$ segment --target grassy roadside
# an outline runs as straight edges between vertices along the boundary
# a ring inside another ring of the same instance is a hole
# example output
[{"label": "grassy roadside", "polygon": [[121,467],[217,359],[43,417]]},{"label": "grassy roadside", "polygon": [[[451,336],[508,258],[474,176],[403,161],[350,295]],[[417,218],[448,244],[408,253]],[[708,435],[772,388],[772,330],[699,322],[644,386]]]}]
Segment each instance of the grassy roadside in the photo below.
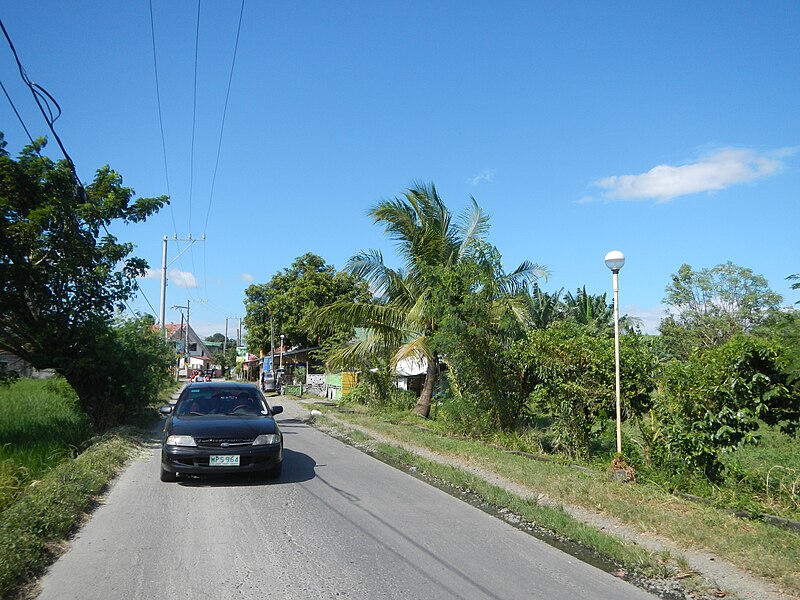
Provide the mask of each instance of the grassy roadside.
[{"label": "grassy roadside", "polygon": [[20,380],[8,386],[0,386],[0,518],[0,598],[15,598],[26,583],[32,580],[57,557],[67,536],[78,527],[101,494],[131,456],[139,452],[156,415],[156,407],[165,403],[173,390],[166,390],[138,415],[131,415],[132,428],[114,430],[93,438],[88,419],[80,410],[74,392],[63,380]]},{"label": "grassy roadside", "polygon": [[0,598],[12,597],[15,590],[38,575],[57,556],[60,544],[81,521],[98,496],[125,463],[141,445],[132,433],[120,432],[105,434],[73,460],[64,461],[43,475],[41,479],[30,485],[12,506],[0,514]]},{"label": "grassy roadside", "polygon": [[[368,429],[403,444],[410,444],[458,460],[467,465],[481,468],[558,502],[578,506],[613,517],[641,531],[668,538],[681,547],[711,552],[739,567],[775,583],[794,594],[800,595],[800,535],[757,521],[743,521],[711,507],[697,505],[677,498],[654,486],[617,484],[610,481],[602,474],[587,473],[561,464],[532,460],[526,457],[508,453],[475,441],[443,437],[412,423],[390,422],[363,413],[336,413],[337,418]],[[620,554],[612,547],[600,549],[590,541],[580,540],[585,544],[614,559],[634,567],[643,559]],[[576,534],[558,529],[561,525],[555,520],[554,531],[578,541]],[[646,568],[657,568],[662,558],[650,556]],[[449,474],[444,480],[462,477]]]}]

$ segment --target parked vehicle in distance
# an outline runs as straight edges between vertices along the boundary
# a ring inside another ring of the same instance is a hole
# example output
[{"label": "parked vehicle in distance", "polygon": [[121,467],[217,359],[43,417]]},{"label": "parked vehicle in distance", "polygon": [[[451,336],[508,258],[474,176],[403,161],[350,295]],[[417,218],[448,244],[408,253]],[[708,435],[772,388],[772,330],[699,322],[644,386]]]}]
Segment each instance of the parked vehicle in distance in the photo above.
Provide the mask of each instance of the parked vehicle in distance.
[{"label": "parked vehicle in distance", "polygon": [[273,479],[281,475],[283,455],[283,437],[274,416],[284,411],[281,406],[270,407],[259,390],[250,384],[216,381],[218,382],[191,383],[185,387],[175,405],[161,407],[160,412],[167,417],[163,430],[160,479],[167,482],[174,481],[181,475],[199,475],[221,473],[262,473]]},{"label": "parked vehicle in distance", "polygon": [[277,392],[277,383],[275,374],[270,372],[263,372],[262,375],[261,388],[263,392]]}]

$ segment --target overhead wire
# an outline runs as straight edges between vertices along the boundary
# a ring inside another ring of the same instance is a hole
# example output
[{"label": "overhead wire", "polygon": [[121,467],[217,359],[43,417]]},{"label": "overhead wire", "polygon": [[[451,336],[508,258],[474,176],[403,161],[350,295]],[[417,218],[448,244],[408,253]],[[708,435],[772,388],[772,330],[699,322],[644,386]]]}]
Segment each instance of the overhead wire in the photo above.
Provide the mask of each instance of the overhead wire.
[{"label": "overhead wire", "polygon": [[238,50],[245,0],[242,0],[240,10],[235,42],[224,105],[221,124],[216,157],[212,180],[208,206],[205,220],[203,230],[205,232],[208,222],[210,214],[219,162],[223,137],[224,129],[234,70]]},{"label": "overhead wire", "polygon": [[[17,109],[11,97],[1,79],[0,81],[0,85],[15,114],[26,134],[31,143],[31,145],[35,147],[35,143],[25,123]],[[36,150],[37,154],[39,154],[38,147]]]},{"label": "overhead wire", "polygon": [[[172,201],[172,198],[171,186],[169,176],[168,158],[164,128],[163,110],[160,91],[160,80],[158,68],[158,58],[155,31],[155,19],[152,0],[149,0],[149,12],[151,28],[151,38],[152,44],[154,73],[156,85],[156,94],[162,149],[164,164],[165,177],[168,195]],[[172,226],[175,240],[178,240],[178,227],[176,221],[172,202],[169,205]],[[183,264],[183,252],[179,252],[178,257],[178,264],[181,273],[185,273],[186,270]]]},{"label": "overhead wire", "polygon": [[[198,0],[195,30],[195,43],[192,118],[192,128],[190,154],[189,194],[187,215],[188,219],[189,237],[191,237],[193,210],[193,199],[195,156],[197,125],[197,117],[199,50],[201,7],[201,1]],[[215,161],[206,215],[203,226],[203,239],[205,239],[205,231],[208,225],[220,159],[226,118],[239,44],[244,10],[245,0],[241,1],[233,53],[226,92]],[[159,116],[165,165],[165,173],[167,170],[167,160],[165,136],[163,126],[163,116],[158,81],[157,56],[155,41],[155,31],[152,0],[150,0],[151,31],[153,43],[154,67],[157,83],[156,90],[159,109]],[[207,302],[208,289],[207,276],[207,254],[204,245],[203,252],[203,286],[206,292],[206,300],[201,300],[201,294],[193,294],[195,302]],[[197,273],[193,242],[189,242],[189,249],[193,272]],[[168,192],[169,194],[169,182],[167,177]],[[173,227],[175,222],[173,216]]]},{"label": "overhead wire", "polygon": [[[55,121],[60,117],[62,112],[59,104],[47,90],[30,80],[19,57],[15,47],[1,19],[0,26],[14,57],[22,80],[30,90],[37,105],[53,137],[56,141],[72,173],[76,191],[82,198],[86,199],[86,192],[77,172],[75,165],[54,128]],[[52,112],[54,107],[57,113]]]},{"label": "overhead wire", "polygon": [[154,315],[158,314],[158,312],[153,306],[144,292],[143,289],[139,288],[139,291],[152,311]]},{"label": "overhead wire", "polygon": [[[168,198],[172,199],[171,195],[166,145],[163,121],[163,115],[160,92],[160,85],[159,81],[154,19],[152,0],[149,0],[151,35],[153,55],[153,60],[155,76],[156,93],[162,148],[164,163],[165,176]],[[175,220],[174,212],[171,202],[169,208],[174,232],[177,233],[177,226]]]},{"label": "overhead wire", "polygon": [[[192,131],[190,153],[189,199],[188,218],[188,227],[189,235],[191,238],[192,224],[192,211],[194,174],[194,159],[197,113],[197,78],[198,66],[201,4],[201,0],[197,0],[197,7],[196,31],[195,42],[194,71],[193,98]],[[193,243],[190,242],[189,250],[192,264],[193,274],[197,272],[193,247]],[[199,294],[196,299],[200,298]]]},{"label": "overhead wire", "polygon": [[198,54],[199,48],[200,18],[200,9],[201,5],[200,0],[198,0],[197,5],[196,33],[195,42],[194,71],[193,98],[192,129],[190,152],[190,170],[189,187],[188,230],[191,234],[192,216],[193,182],[195,141],[196,127],[197,89]]},{"label": "overhead wire", "polygon": [[[231,64],[223,109],[216,156],[211,185],[208,204],[203,229],[204,236],[206,231],[210,215],[219,163],[224,132],[226,117],[236,60],[237,56],[244,10],[245,0],[242,0],[240,10]],[[206,259],[206,252],[204,246],[204,284],[207,296],[208,291]]]}]

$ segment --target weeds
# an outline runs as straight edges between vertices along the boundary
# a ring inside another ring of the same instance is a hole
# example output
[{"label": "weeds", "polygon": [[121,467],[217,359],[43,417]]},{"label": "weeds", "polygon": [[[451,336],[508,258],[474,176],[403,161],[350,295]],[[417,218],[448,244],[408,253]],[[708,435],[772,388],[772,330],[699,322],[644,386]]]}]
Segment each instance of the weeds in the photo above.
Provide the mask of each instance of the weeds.
[{"label": "weeds", "polygon": [[0,597],[7,598],[20,585],[39,574],[54,557],[49,550],[54,542],[61,540],[70,533],[90,506],[95,496],[99,494],[131,454],[134,445],[129,438],[111,434],[106,436],[74,459],[63,462],[48,472],[34,485],[28,486],[18,500],[9,508],[0,514]]}]

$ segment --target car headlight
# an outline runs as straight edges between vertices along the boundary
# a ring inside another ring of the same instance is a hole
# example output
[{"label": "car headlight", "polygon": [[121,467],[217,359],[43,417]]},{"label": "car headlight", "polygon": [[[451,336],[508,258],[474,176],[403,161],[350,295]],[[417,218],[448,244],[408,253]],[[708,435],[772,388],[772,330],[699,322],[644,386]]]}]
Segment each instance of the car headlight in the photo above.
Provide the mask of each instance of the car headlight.
[{"label": "car headlight", "polygon": [[279,444],[281,441],[281,433],[273,433],[271,434],[262,434],[256,437],[254,441],[253,440],[253,445],[268,445]]},{"label": "car headlight", "polygon": [[196,443],[192,436],[184,435],[169,435],[166,441],[166,445],[171,446],[188,446],[195,447]]}]

